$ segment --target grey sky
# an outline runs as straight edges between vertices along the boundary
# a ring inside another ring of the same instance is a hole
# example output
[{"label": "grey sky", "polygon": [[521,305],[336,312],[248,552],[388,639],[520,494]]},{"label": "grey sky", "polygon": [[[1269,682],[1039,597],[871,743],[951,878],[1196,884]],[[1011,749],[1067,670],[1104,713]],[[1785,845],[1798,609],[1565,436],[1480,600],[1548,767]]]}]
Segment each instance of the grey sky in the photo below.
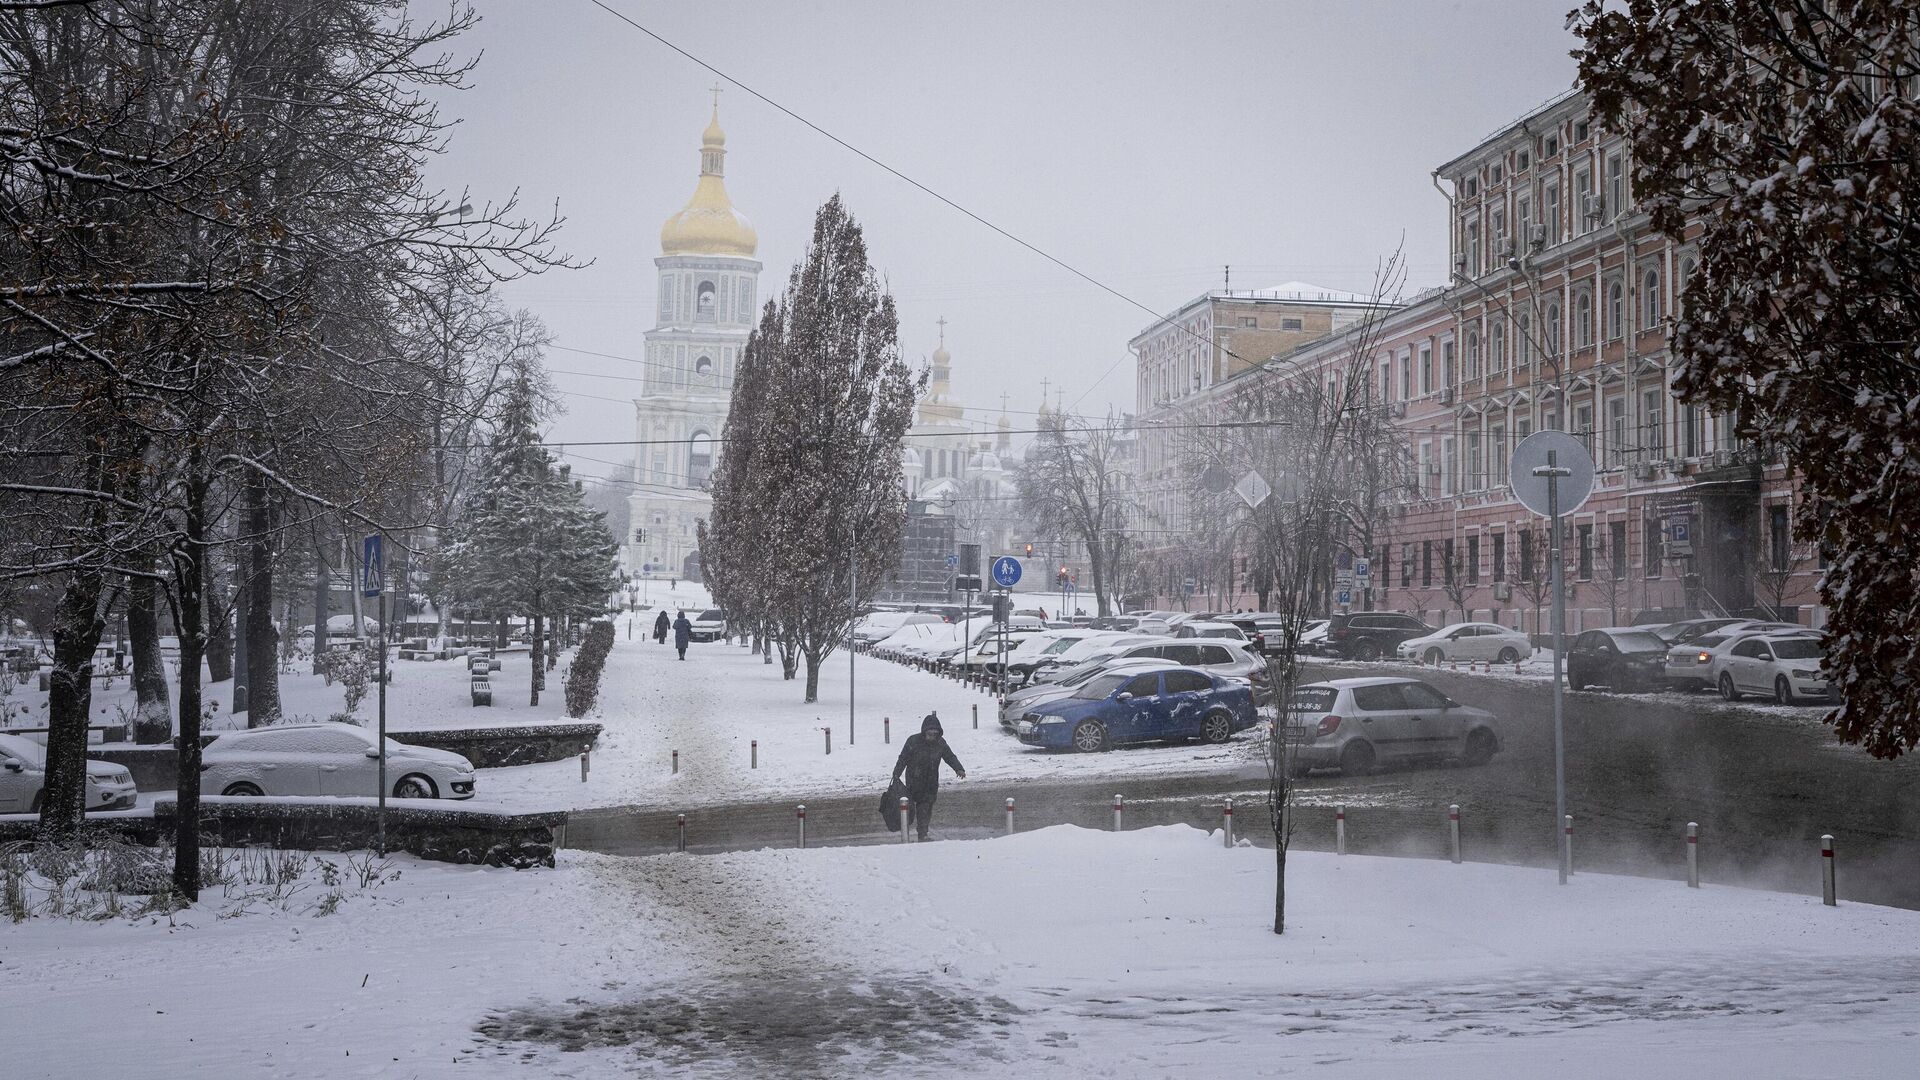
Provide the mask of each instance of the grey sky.
[{"label": "grey sky", "polygon": [[[1377,261],[1405,238],[1412,289],[1441,282],[1445,271],[1444,201],[1430,184],[1430,169],[1571,83],[1565,0],[1326,3],[769,3],[608,1],[634,19],[858,147],[1156,310],[1165,311],[1218,284],[1228,263],[1237,289],[1295,280],[1366,292]],[[595,265],[510,286],[508,301],[539,313],[565,346],[639,358],[652,314],[659,227],[693,192],[714,76],[582,0],[477,0],[484,21],[466,46],[485,51],[471,90],[445,105],[461,122],[431,177],[484,198],[517,189],[535,207],[557,200],[569,220],[562,245]],[[956,397],[991,421],[1006,391],[1017,427],[1038,404],[1043,375],[1088,413],[1134,407],[1127,340],[1151,318],[972,222],[734,87],[721,94],[729,193],[759,231],[763,297],[778,289],[806,241],[815,208],[838,189],[866,230],[871,256],[900,302],[902,350],[917,363],[935,348],[938,317],[947,318]],[[560,428],[580,440],[633,438],[628,382],[557,373],[571,415]],[[637,365],[557,350],[549,359],[556,371],[638,377]]]}]

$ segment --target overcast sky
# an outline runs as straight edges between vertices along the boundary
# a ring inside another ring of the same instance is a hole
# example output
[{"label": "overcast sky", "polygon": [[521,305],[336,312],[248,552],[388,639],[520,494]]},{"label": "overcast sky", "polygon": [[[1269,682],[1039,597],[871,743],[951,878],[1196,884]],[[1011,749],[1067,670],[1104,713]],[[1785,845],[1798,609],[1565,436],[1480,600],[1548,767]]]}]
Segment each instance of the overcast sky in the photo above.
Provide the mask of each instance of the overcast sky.
[{"label": "overcast sky", "polygon": [[[1430,183],[1431,169],[1569,85],[1575,73],[1561,0],[992,3],[767,3],[607,0],[630,18],[876,158],[1158,312],[1219,287],[1228,263],[1236,290],[1298,280],[1368,292],[1377,261],[1405,240],[1411,292],[1445,278],[1445,202]],[[506,298],[541,315],[564,347],[639,358],[652,320],[660,225],[692,195],[715,76],[584,0],[476,0],[482,22],[465,47],[483,53],[471,89],[444,104],[460,122],[431,179],[486,199],[518,190],[535,207],[557,202],[568,221],[562,246],[593,266],[510,285]],[[816,207],[838,189],[865,230],[871,257],[900,303],[902,351],[917,364],[936,347],[936,319],[945,316],[956,397],[989,422],[1008,393],[1016,428],[1039,403],[1043,376],[1087,413],[1134,409],[1128,340],[1151,321],[1145,312],[1074,277],[843,149],[735,86],[720,95],[729,193],[759,231],[762,297],[781,288],[808,235]],[[640,366],[557,349],[548,359],[570,411],[560,430],[582,440],[633,439],[630,393]],[[627,451],[603,447],[591,456],[626,459]]]}]

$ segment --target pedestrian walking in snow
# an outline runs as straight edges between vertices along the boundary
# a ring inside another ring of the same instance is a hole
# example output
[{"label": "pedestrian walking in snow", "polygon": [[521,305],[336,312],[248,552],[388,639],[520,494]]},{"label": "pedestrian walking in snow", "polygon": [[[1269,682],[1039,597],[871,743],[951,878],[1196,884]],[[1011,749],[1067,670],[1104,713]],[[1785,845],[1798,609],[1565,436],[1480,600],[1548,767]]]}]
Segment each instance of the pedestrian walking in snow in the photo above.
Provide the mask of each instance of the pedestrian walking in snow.
[{"label": "pedestrian walking in snow", "polygon": [[691,624],[682,610],[673,623],[674,640],[679,659],[684,661],[691,634]]},{"label": "pedestrian walking in snow", "polygon": [[664,645],[671,627],[671,620],[664,609],[659,613],[654,625],[654,636],[657,643]]},{"label": "pedestrian walking in snow", "polygon": [[933,805],[937,798],[940,764],[944,761],[963,780],[967,773],[943,737],[943,729],[936,713],[929,713],[923,721],[921,732],[906,739],[893,771],[892,778],[897,783],[904,777],[911,818],[919,840],[927,840]]}]

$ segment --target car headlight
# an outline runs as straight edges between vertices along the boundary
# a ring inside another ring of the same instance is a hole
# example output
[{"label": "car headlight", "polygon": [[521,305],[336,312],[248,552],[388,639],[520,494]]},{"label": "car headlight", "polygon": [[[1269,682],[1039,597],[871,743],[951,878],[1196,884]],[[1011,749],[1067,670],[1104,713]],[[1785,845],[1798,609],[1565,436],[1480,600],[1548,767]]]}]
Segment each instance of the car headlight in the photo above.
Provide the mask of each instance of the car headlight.
[{"label": "car headlight", "polygon": [[1821,672],[1817,670],[1795,669],[1791,673],[1793,677],[1803,679],[1819,679],[1823,677]]}]

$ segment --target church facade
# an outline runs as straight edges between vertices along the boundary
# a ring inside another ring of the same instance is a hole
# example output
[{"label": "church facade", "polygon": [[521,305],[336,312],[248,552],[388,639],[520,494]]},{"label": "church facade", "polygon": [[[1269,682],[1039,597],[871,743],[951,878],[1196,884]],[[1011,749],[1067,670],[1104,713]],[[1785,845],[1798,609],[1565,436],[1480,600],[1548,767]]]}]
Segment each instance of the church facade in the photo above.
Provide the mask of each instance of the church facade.
[{"label": "church facade", "polygon": [[643,387],[634,402],[636,428],[635,485],[629,500],[633,533],[627,538],[626,564],[630,573],[699,578],[696,524],[711,516],[710,482],[718,461],[734,373],[758,311],[757,236],[749,220],[733,207],[724,184],[725,135],[718,122],[717,106],[703,135],[697,187],[687,206],[668,219],[662,228],[654,327],[645,334]]}]

